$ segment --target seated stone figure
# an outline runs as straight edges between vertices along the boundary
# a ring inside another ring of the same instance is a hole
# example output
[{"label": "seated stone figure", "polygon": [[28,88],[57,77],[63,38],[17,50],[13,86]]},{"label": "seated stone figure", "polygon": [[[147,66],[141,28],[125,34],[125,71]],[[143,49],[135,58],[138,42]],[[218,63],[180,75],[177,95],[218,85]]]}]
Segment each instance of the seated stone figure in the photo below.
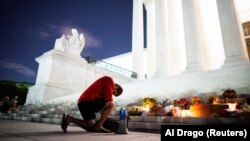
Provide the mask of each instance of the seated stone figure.
[{"label": "seated stone figure", "polygon": [[59,50],[61,51],[69,54],[74,55],[80,56],[80,54],[83,49],[85,45],[85,39],[83,33],[82,33],[79,35],[77,30],[76,29],[72,29],[72,35],[68,35],[67,37],[64,35],[60,38],[56,40],[54,49]]},{"label": "seated stone figure", "polygon": [[64,53],[66,46],[66,38],[64,34],[63,34],[61,38],[57,39],[56,40],[54,48],[57,50],[63,51]]}]

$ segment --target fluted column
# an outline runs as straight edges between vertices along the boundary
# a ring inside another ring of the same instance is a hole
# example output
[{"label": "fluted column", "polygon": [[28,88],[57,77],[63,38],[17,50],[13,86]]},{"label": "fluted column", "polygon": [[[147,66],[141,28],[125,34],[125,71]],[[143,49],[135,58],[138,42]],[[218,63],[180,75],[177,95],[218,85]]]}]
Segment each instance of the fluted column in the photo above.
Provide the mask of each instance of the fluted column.
[{"label": "fluted column", "polygon": [[164,75],[168,74],[169,70],[169,57],[168,38],[168,34],[167,9],[167,0],[156,0],[155,3],[155,12],[156,24],[155,22],[156,28],[156,68],[156,75]]},{"label": "fluted column", "polygon": [[203,58],[203,60],[205,60],[206,65],[206,69],[218,69],[223,63],[225,59],[224,56],[224,52],[221,34],[221,32],[218,14],[216,0],[199,0],[200,4],[201,16],[202,22],[204,26],[203,31],[204,29],[204,36],[206,39],[205,41],[204,39],[203,45],[205,44],[204,48],[202,48],[206,51],[202,53],[206,53]]},{"label": "fluted column", "polygon": [[200,42],[199,31],[199,21],[197,15],[198,10],[197,5],[197,0],[182,0],[183,18],[185,37],[186,58],[187,64],[186,68],[186,72],[190,72],[201,71],[202,69],[201,49],[199,48],[201,41]]},{"label": "fluted column", "polygon": [[153,76],[155,74],[156,68],[156,57],[155,40],[155,0],[144,0],[144,3],[147,14],[147,33],[147,75],[149,78]]},{"label": "fluted column", "polygon": [[167,1],[168,9],[167,7],[168,13],[168,23],[169,35],[168,33],[169,40],[170,60],[170,73],[173,74],[178,74],[185,70],[186,63],[184,39],[183,22],[183,21],[181,0],[169,0]]},{"label": "fluted column", "polygon": [[133,72],[134,70],[137,74],[138,79],[140,79],[144,78],[143,65],[144,56],[143,58],[144,45],[143,34],[144,36],[143,29],[143,0],[133,0],[133,13],[132,38],[132,62]]},{"label": "fluted column", "polygon": [[238,12],[235,6],[234,0],[217,0],[218,13],[219,17],[220,24],[223,43],[225,55],[224,67],[225,65],[234,64],[244,64],[248,63],[248,58],[246,52],[246,47],[243,36],[242,30],[242,26],[239,19]]}]

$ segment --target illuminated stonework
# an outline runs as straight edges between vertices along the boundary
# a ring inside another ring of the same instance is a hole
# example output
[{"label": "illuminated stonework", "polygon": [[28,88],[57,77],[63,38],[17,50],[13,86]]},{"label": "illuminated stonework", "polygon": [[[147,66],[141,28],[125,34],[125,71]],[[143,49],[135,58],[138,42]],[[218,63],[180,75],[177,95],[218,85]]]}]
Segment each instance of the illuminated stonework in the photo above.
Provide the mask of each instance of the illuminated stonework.
[{"label": "illuminated stonework", "polygon": [[[239,12],[234,0],[218,0],[214,1],[200,0],[133,0],[132,52],[106,59],[105,61],[113,61],[112,64],[131,70],[137,73],[137,79],[117,74],[116,72],[108,71],[102,68],[88,64],[83,59],[79,57],[79,49],[69,53],[64,51],[64,46],[56,44],[55,50],[48,52],[37,58],[39,63],[39,68],[36,85],[29,91],[34,95],[27,98],[31,100],[35,97],[41,102],[73,94],[78,94],[88,86],[94,80],[103,75],[111,75],[117,82],[121,82],[124,91],[123,95],[115,99],[117,104],[121,106],[131,103],[140,98],[147,97],[157,97],[158,99],[173,98],[190,95],[202,95],[213,92],[220,94],[223,90],[229,88],[234,89],[239,93],[250,93],[250,68],[249,59],[246,52],[246,45],[245,45]],[[80,44],[73,44],[81,48],[84,40],[77,32],[72,31],[73,36],[79,37]],[[144,50],[144,25],[147,25],[146,40],[147,46]],[[144,5],[146,9],[147,24],[144,23],[143,16],[143,11]],[[250,11],[244,14],[244,20],[250,20]],[[67,36],[62,36],[59,41],[70,40]],[[250,5],[246,8],[250,9]],[[54,90],[50,90],[52,86]],[[68,98],[64,99],[76,100]]]}]

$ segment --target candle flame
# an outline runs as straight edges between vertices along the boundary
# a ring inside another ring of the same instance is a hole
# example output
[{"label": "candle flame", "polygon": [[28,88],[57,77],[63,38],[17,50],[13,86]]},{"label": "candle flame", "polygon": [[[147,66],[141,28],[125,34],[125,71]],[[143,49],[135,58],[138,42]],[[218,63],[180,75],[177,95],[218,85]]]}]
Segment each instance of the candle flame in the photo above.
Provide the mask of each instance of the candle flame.
[{"label": "candle flame", "polygon": [[235,111],[236,109],[236,107],[237,103],[227,103],[229,107],[229,111]]},{"label": "candle flame", "polygon": [[141,109],[144,111],[149,111],[150,109],[148,103],[146,106]]}]

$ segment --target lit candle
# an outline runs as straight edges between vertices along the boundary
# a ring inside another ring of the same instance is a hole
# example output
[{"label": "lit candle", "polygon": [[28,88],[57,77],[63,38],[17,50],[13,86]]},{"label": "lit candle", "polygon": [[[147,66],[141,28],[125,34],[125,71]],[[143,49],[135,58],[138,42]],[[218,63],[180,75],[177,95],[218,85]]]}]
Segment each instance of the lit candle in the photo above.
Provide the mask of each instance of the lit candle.
[{"label": "lit candle", "polygon": [[146,107],[143,107],[142,110],[143,111],[141,116],[147,116],[147,115],[149,111],[149,105],[146,105]]},{"label": "lit candle", "polygon": [[227,110],[231,111],[235,111],[236,109],[236,107],[237,103],[228,103],[229,109]]},{"label": "lit candle", "polygon": [[178,113],[178,115],[181,117],[189,117],[191,114],[190,110],[178,110],[179,115]]}]

